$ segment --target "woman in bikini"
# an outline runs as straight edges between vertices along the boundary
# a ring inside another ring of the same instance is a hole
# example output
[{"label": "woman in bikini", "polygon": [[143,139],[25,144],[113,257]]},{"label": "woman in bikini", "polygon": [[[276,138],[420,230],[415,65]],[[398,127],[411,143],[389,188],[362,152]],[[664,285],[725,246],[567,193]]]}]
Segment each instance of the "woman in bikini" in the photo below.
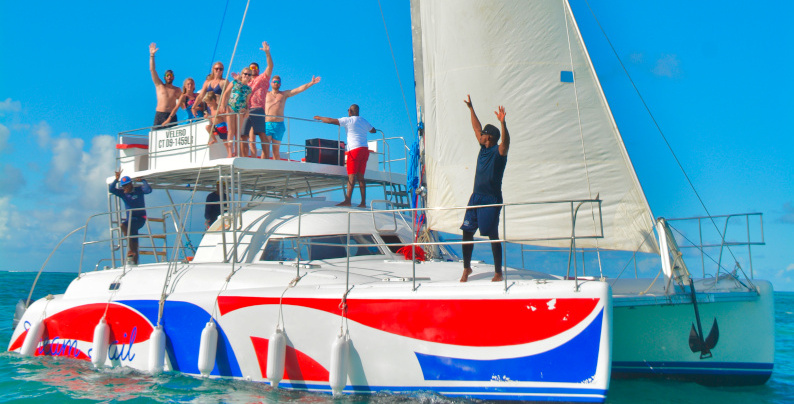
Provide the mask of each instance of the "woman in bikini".
[{"label": "woman in bikini", "polygon": [[186,110],[189,120],[199,117],[199,118],[204,116],[204,108],[202,103],[197,106],[195,114],[193,111],[193,106],[196,106],[196,100],[198,95],[195,91],[195,82],[191,77],[184,80],[181,94],[169,116],[169,120],[174,116],[176,116],[177,111],[180,107]]},{"label": "woman in bikini", "polygon": [[[221,96],[223,90],[227,85],[228,81],[223,78],[224,66],[221,62],[216,62],[213,66],[210,74],[209,74],[196,98],[196,100],[191,109],[194,115],[198,113],[198,108],[204,100],[204,96],[209,92],[214,92],[217,96]],[[222,114],[226,112],[226,111],[222,104],[220,110],[215,112]]]}]

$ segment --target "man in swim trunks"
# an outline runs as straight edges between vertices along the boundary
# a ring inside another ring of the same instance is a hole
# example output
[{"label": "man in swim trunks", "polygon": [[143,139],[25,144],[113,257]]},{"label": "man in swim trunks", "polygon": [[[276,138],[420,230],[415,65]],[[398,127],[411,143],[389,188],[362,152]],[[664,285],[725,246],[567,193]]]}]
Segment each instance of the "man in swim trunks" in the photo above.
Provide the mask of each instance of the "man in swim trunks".
[{"label": "man in swim trunks", "polygon": [[[269,91],[266,100],[266,127],[265,136],[268,142],[272,144],[273,159],[280,159],[279,148],[286,129],[283,118],[285,105],[287,99],[304,91],[315,84],[319,83],[322,78],[313,76],[311,81],[294,89],[281,91],[281,77],[277,75],[273,77],[271,84],[271,91]],[[262,158],[270,158],[270,151],[265,143],[263,138],[263,153]]]},{"label": "man in swim trunks", "polygon": [[347,142],[346,147],[348,182],[347,190],[345,200],[336,206],[351,206],[352,193],[355,183],[358,182],[362,200],[358,207],[366,207],[365,198],[365,184],[364,175],[369,155],[369,151],[367,141],[367,132],[372,133],[376,133],[376,129],[365,120],[359,116],[359,106],[353,103],[348,110],[348,117],[336,119],[325,117],[315,116],[314,119],[319,120],[325,123],[338,125],[346,128]]},{"label": "man in swim trunks", "polygon": [[[127,210],[126,214],[121,221],[121,229],[124,238],[129,235],[128,246],[128,257],[135,266],[138,262],[138,230],[142,228],[146,221],[146,216],[144,194],[152,193],[152,189],[144,178],[141,180],[142,186],[137,188],[133,186],[133,181],[128,176],[120,177],[121,171],[115,171],[115,179],[109,186],[109,192],[114,195],[122,199]],[[121,185],[121,189],[116,188],[117,183]]]},{"label": "man in swim trunks", "polygon": [[[467,206],[474,206],[498,204],[503,204],[501,187],[503,175],[505,170],[510,139],[505,120],[506,113],[503,106],[499,106],[495,113],[501,125],[501,131],[505,137],[499,145],[500,131],[495,126],[488,124],[483,128],[474,111],[470,97],[468,95],[465,103],[469,109],[472,127],[480,147],[477,163],[473,191]],[[463,241],[473,241],[474,232],[479,228],[481,236],[487,236],[492,240],[498,240],[498,225],[501,206],[495,207],[471,208],[466,210],[463,223],[460,228],[463,232]],[[502,243],[491,243],[494,260],[495,274],[491,282],[503,281],[502,272]],[[471,265],[471,259],[474,244],[462,244],[464,270],[460,282],[466,282],[472,272]]]},{"label": "man in swim trunks", "polygon": [[155,68],[155,54],[158,50],[155,43],[151,43],[149,47],[150,55],[149,63],[150,67],[150,72],[156,89],[157,103],[156,112],[154,122],[155,127],[161,126],[165,127],[172,126],[176,120],[176,116],[170,117],[170,113],[176,104],[177,99],[181,96],[181,89],[173,85],[174,77],[173,71],[167,70],[164,77],[165,83],[159,78]]},{"label": "man in swim trunks", "polygon": [[249,84],[252,88],[252,92],[249,102],[249,114],[244,124],[241,139],[247,139],[250,152],[250,157],[256,157],[256,135],[259,135],[262,142],[263,156],[270,151],[266,148],[265,121],[265,101],[268,92],[270,79],[272,72],[273,64],[268,43],[263,41],[261,50],[265,51],[267,64],[263,73],[259,74],[259,64],[253,61],[249,66],[254,78]]}]

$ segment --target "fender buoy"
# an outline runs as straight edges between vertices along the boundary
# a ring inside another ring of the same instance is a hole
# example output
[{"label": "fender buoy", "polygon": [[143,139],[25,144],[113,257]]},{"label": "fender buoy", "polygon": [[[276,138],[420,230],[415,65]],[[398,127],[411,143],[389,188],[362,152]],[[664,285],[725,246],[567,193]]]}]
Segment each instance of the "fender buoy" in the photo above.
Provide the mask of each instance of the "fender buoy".
[{"label": "fender buoy", "polygon": [[92,346],[92,356],[91,360],[94,366],[98,368],[103,366],[107,360],[108,352],[110,330],[105,318],[104,316],[95,327],[94,332]]},{"label": "fender buoy", "polygon": [[217,348],[217,343],[218,333],[214,321],[210,320],[206,325],[202,332],[200,341],[198,361],[198,369],[203,376],[208,376],[214,368]]},{"label": "fender buoy", "polygon": [[332,345],[330,366],[329,373],[329,382],[334,396],[342,394],[343,390],[346,385],[347,381],[348,353],[349,349],[349,341],[345,335],[339,335],[334,341]]},{"label": "fender buoy", "polygon": [[28,330],[22,346],[20,352],[21,355],[26,356],[34,356],[42,337],[45,328],[43,322],[43,318],[33,322]]},{"label": "fender buoy", "polygon": [[162,372],[164,370],[165,350],[165,335],[162,325],[158,325],[151,334],[149,342],[150,343],[149,354],[148,369],[150,373],[154,374]]},{"label": "fender buoy", "polygon": [[282,380],[285,368],[286,338],[281,329],[277,329],[271,336],[269,342],[268,347],[266,373],[266,378],[270,381],[272,388],[277,388],[280,381]]}]

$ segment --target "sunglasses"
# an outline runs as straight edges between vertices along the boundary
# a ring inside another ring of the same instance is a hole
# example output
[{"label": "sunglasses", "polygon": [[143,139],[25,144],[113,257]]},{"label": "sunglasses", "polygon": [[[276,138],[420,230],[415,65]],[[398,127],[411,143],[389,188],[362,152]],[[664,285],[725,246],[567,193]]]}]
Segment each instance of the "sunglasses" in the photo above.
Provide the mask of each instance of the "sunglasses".
[{"label": "sunglasses", "polygon": [[252,74],[250,73],[242,73],[242,75],[247,76],[252,76]]},{"label": "sunglasses", "polygon": [[214,70],[219,71],[221,71],[225,69],[222,67],[215,67]]},{"label": "sunglasses", "polygon": [[254,70],[259,70],[259,68],[255,66],[249,66],[249,69]]},{"label": "sunglasses", "polygon": [[281,83],[280,80],[273,80],[272,83],[276,84],[280,84]]},{"label": "sunglasses", "polygon": [[165,77],[175,77],[171,74],[165,74]]}]

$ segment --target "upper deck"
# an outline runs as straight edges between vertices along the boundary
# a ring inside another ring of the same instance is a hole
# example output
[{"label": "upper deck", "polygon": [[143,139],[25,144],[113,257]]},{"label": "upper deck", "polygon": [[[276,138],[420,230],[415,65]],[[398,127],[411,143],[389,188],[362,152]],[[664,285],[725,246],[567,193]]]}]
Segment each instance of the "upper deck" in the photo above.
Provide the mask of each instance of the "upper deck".
[{"label": "upper deck", "polygon": [[[347,181],[347,174],[343,159],[340,166],[335,160],[330,163],[316,162],[318,154],[339,155],[338,149],[306,145],[313,139],[344,141],[344,134],[341,128],[296,118],[286,118],[287,132],[281,145],[280,160],[239,157],[228,158],[224,145],[220,143],[209,144],[208,120],[203,119],[160,129],[145,128],[118,134],[117,146],[119,166],[125,175],[132,177],[145,177],[153,188],[184,190],[194,186],[199,190],[214,190],[216,181],[224,180],[230,188],[241,193],[277,198],[312,196],[318,193],[341,189]],[[368,185],[404,186],[406,182],[407,147],[403,138],[397,137],[388,138],[381,132],[376,135],[371,135],[369,143],[370,155],[365,176]],[[236,147],[248,147],[248,142],[236,142]],[[261,150],[261,142],[256,148]]]}]

